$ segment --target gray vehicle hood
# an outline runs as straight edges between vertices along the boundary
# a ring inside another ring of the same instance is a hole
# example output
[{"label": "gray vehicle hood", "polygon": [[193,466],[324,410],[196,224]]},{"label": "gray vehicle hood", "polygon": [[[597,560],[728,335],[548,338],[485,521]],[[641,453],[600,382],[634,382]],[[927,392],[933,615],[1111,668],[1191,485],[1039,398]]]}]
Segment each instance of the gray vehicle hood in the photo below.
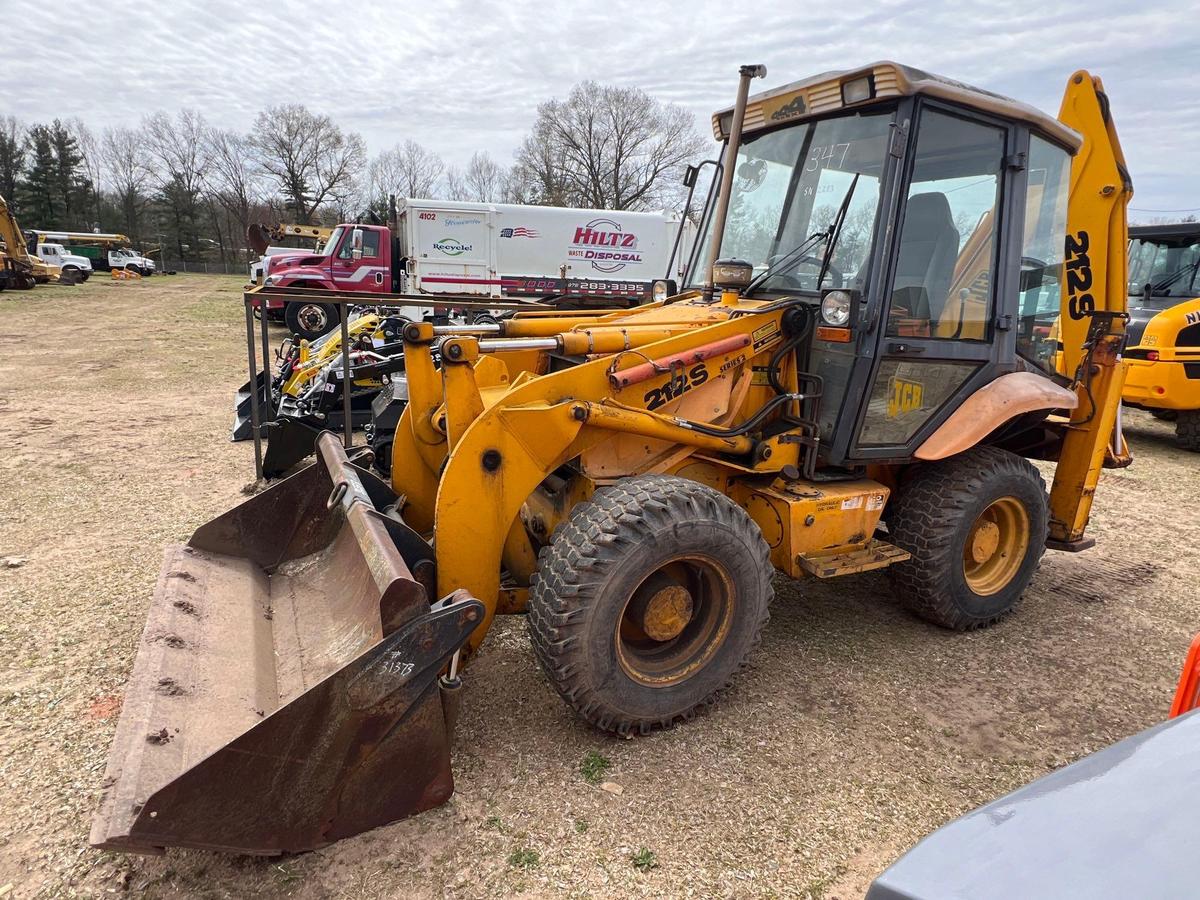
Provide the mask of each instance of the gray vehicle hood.
[{"label": "gray vehicle hood", "polygon": [[1198,710],[1146,730],[1027,785],[948,824],[924,839],[877,878],[867,893],[868,900],[933,900],[943,898],[1090,898],[1179,897],[1200,895],[1200,830],[1197,826],[1197,810],[1200,806],[1200,715]]}]

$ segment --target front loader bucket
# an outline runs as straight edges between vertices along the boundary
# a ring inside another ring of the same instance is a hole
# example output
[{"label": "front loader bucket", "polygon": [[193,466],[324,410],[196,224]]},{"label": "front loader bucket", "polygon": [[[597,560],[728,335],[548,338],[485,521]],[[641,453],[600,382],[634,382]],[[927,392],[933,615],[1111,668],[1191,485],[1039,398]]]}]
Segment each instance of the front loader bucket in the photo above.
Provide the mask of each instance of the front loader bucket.
[{"label": "front loader bucket", "polygon": [[482,604],[461,590],[431,606],[422,582],[431,581],[431,548],[394,513],[395,497],[380,480],[351,462],[332,433],[320,435],[316,462],[198,529],[188,543],[167,549],[110,754],[101,805],[92,826],[91,844],[108,849],[152,854],[172,845],[268,855],[307,850],[442,804],[453,792],[449,750],[457,686],[438,676],[484,616]]}]

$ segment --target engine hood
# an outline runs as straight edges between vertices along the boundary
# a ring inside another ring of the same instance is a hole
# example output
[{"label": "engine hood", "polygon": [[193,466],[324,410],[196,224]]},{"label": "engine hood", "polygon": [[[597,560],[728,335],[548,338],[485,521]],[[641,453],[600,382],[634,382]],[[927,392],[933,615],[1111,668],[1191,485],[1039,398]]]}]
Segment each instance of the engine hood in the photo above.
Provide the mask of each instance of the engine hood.
[{"label": "engine hood", "polygon": [[1191,299],[1160,297],[1151,299],[1148,303],[1141,296],[1129,298],[1128,312],[1130,317],[1126,327],[1126,347],[1131,348],[1142,344],[1147,330],[1153,320],[1160,320],[1153,326],[1161,341],[1164,331],[1173,338],[1177,331],[1200,320],[1200,299]]},{"label": "engine hood", "polygon": [[265,274],[281,274],[285,271],[290,272],[297,269],[321,268],[328,257],[307,253],[299,253],[297,254],[284,254],[266,257]]}]

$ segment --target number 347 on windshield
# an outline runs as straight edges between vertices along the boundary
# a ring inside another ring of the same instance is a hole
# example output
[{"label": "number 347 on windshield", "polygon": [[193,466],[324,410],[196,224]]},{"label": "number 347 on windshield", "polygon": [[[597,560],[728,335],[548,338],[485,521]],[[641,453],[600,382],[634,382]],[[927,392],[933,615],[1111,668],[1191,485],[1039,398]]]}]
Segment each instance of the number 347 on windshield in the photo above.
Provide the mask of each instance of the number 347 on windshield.
[{"label": "number 347 on windshield", "polygon": [[811,148],[805,171],[815,171],[824,167],[832,167],[841,168],[844,164],[851,144],[847,142],[820,146],[815,146]]}]

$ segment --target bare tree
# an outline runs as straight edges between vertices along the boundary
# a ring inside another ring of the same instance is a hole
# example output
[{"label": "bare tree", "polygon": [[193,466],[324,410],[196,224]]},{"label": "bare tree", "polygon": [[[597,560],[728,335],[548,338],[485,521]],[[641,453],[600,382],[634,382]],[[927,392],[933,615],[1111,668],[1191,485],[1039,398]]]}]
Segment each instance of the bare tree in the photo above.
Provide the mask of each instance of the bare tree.
[{"label": "bare tree", "polygon": [[142,215],[148,202],[145,190],[152,172],[147,166],[148,153],[144,133],[139,129],[119,127],[105,130],[100,147],[100,154],[107,173],[108,182],[122,219],[122,228],[136,241],[140,236]]},{"label": "bare tree", "polygon": [[382,151],[372,162],[368,170],[368,182],[372,198],[377,202],[391,194],[412,198],[432,198],[438,193],[438,184],[445,168],[441,158],[411,139],[388,150]]},{"label": "bare tree", "polygon": [[444,192],[446,199],[457,201],[466,201],[471,199],[464,174],[457,166],[450,166],[446,171],[444,180],[445,184]]},{"label": "bare tree", "polygon": [[103,216],[101,188],[104,172],[99,139],[80,118],[75,117],[67,120],[67,127],[74,136],[82,159],[82,165],[92,186],[91,198],[94,203],[95,224],[98,226]]},{"label": "bare tree", "polygon": [[467,166],[464,178],[468,199],[480,202],[497,202],[503,191],[503,173],[500,167],[486,151],[477,151],[472,156]]},{"label": "bare tree", "polygon": [[539,186],[542,202],[612,209],[636,209],[675,201],[678,191],[678,176],[686,163],[700,153],[702,142],[691,114],[679,106],[658,102],[640,89],[605,86],[589,81],[577,85],[565,100],[552,100],[540,105],[533,130],[517,153],[518,163]]},{"label": "bare tree", "polygon": [[263,173],[273,180],[301,222],[308,223],[319,206],[338,195],[364,166],[366,155],[364,140],[357,133],[345,133],[328,116],[315,114],[302,105],[288,104],[270,108],[259,114],[250,135],[250,141],[256,152],[258,163]]},{"label": "bare tree", "polygon": [[206,140],[210,165],[207,174],[207,187],[212,197],[236,223],[241,235],[245,235],[247,228],[253,220],[254,210],[262,200],[259,180],[254,165],[253,150],[247,138],[233,131],[213,128],[207,131]]},{"label": "bare tree", "polygon": [[182,260],[199,252],[201,202],[209,160],[208,127],[202,115],[192,109],[182,109],[173,120],[161,111],[145,118],[143,126],[147,149],[157,164],[154,175],[167,215],[167,230]]}]

